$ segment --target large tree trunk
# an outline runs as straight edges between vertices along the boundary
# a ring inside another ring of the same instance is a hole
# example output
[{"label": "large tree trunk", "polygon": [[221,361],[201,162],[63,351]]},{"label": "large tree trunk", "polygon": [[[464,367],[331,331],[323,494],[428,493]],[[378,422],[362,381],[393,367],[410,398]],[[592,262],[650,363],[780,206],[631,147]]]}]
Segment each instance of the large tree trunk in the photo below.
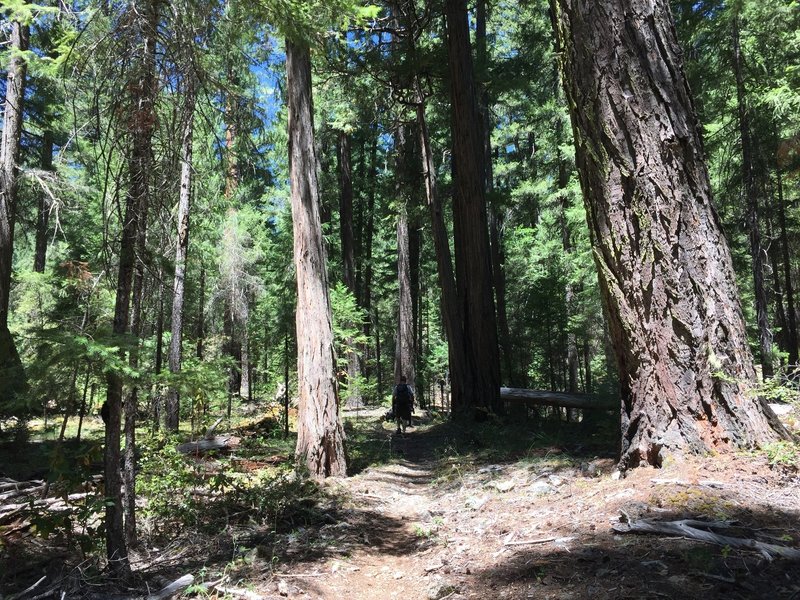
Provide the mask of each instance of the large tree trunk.
[{"label": "large tree trunk", "polygon": [[458,296],[464,322],[464,338],[468,363],[463,405],[454,405],[454,412],[465,412],[477,406],[496,412],[503,412],[499,395],[500,379],[499,360],[485,194],[485,177],[483,149],[480,120],[473,77],[466,0],[447,0],[445,6],[447,25],[447,44],[451,91],[453,152],[452,165],[454,188],[454,239]]},{"label": "large tree trunk", "polygon": [[15,217],[18,183],[18,167],[22,126],[27,64],[20,52],[28,50],[29,36],[29,26],[14,21],[11,25],[11,57],[8,67],[2,138],[0,142],[0,413],[10,410],[16,395],[25,389],[25,378],[21,362],[13,339],[8,328],[9,305],[12,269]]},{"label": "large tree trunk", "polygon": [[394,368],[395,383],[399,382],[402,376],[406,377],[409,384],[413,385],[415,380],[415,358],[414,347],[415,335],[409,238],[408,194],[408,151],[405,125],[401,124],[396,128],[394,145],[395,155],[395,171],[397,179],[395,191],[399,206],[396,227],[397,253],[398,307]]},{"label": "large tree trunk", "polygon": [[[185,121],[181,151],[181,174],[177,223],[178,227],[176,248],[171,330],[172,334],[170,343],[168,360],[170,373],[174,375],[181,372],[184,297],[187,254],[188,254],[190,223],[190,204],[192,191],[193,145],[193,125],[195,102],[195,84],[193,75],[188,75],[184,117]],[[170,432],[177,432],[179,427],[180,401],[178,390],[172,387],[168,390],[165,415],[165,429]]]},{"label": "large tree trunk", "polygon": [[297,459],[308,467],[312,477],[344,476],[346,472],[344,433],[339,414],[332,327],[325,252],[319,209],[319,198],[314,141],[310,51],[307,46],[286,40],[288,126],[292,212],[294,236],[294,257],[298,290],[296,320],[298,355],[298,391],[299,397]]},{"label": "large tree trunk", "polygon": [[597,268],[620,378],[622,402],[622,466],[661,465],[668,456],[749,446],[779,437],[784,432],[767,405],[747,393],[755,378],[729,250],[713,207],[706,166],[668,2],[664,0],[637,0],[591,3],[572,0],[551,1],[576,145],[576,155]]}]

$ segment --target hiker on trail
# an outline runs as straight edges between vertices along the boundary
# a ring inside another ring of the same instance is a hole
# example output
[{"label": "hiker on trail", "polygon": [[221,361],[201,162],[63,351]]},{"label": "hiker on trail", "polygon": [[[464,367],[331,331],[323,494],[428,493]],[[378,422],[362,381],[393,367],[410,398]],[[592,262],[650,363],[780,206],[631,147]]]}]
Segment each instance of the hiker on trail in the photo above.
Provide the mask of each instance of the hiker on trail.
[{"label": "hiker on trail", "polygon": [[392,410],[397,422],[397,433],[405,432],[407,425],[411,425],[414,397],[413,389],[408,385],[406,375],[400,376],[400,381],[395,387],[393,391],[392,402]]}]

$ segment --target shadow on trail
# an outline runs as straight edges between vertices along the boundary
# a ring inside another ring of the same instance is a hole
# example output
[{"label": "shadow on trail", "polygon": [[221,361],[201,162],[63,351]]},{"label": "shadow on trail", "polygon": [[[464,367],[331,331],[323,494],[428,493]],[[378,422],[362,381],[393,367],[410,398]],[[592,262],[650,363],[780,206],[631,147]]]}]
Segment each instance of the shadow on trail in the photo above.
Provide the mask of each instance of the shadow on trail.
[{"label": "shadow on trail", "polygon": [[[580,422],[568,422],[546,419],[515,419],[511,417],[483,423],[453,421],[425,414],[415,416],[413,426],[403,435],[395,434],[392,423],[363,416],[359,427],[369,435],[349,435],[350,451],[360,458],[351,462],[350,475],[356,475],[376,465],[397,464],[435,472],[455,463],[474,466],[478,468],[494,464],[505,464],[524,460],[537,461],[559,455],[562,463],[578,464],[598,458],[615,460],[619,435],[617,421],[604,415]],[[361,458],[372,457],[371,463]]]},{"label": "shadow on trail", "polygon": [[[470,578],[462,580],[459,587],[481,597],[494,597],[499,593],[508,598],[540,597],[601,600],[623,598],[651,599],[664,598],[680,600],[692,598],[744,600],[748,599],[771,600],[800,598],[800,572],[797,562],[782,558],[768,560],[758,552],[706,544],[688,538],[630,534],[595,534],[590,531],[578,531],[575,539],[559,547],[554,544],[507,549],[506,558],[487,568],[474,570]],[[741,523],[742,529],[729,534],[739,537],[753,537],[762,541],[781,544],[780,538],[791,532],[796,547],[800,538],[800,515],[785,512],[741,510],[728,515],[731,520]],[[655,515],[655,519],[664,521],[686,518],[687,514],[677,511]]]}]

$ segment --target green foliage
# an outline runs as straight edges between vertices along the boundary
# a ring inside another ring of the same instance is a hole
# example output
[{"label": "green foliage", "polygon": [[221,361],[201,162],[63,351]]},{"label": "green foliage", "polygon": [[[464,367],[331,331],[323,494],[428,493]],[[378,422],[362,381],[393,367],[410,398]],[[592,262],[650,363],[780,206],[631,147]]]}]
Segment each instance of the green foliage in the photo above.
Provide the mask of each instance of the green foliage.
[{"label": "green foliage", "polygon": [[775,465],[790,468],[796,471],[800,468],[800,445],[795,442],[780,440],[782,441],[772,442],[764,445],[763,450],[767,457],[771,465]]}]

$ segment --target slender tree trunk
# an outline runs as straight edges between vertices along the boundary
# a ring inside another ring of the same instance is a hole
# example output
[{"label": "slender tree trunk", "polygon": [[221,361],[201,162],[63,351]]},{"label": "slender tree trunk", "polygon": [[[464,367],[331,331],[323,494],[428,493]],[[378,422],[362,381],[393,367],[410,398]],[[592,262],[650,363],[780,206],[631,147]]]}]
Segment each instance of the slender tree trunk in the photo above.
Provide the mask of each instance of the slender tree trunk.
[{"label": "slender tree trunk", "polygon": [[661,465],[668,456],[749,446],[786,435],[767,405],[747,393],[755,377],[730,254],[713,207],[703,151],[667,0],[637,0],[587,4],[578,0],[552,0],[551,4],[573,126],[576,155],[597,268],[621,385],[622,430],[621,467],[626,468],[642,464]]},{"label": "slender tree trunk", "polygon": [[87,406],[87,392],[89,387],[89,383],[91,375],[91,366],[87,364],[86,373],[82,396],[82,399],[79,411],[79,419],[76,436],[76,442],[80,443],[83,421],[86,414]]},{"label": "slender tree trunk", "polygon": [[[156,347],[154,363],[154,372],[156,376],[160,375],[163,369],[164,325],[164,292],[163,270],[160,268],[158,279],[159,294],[158,305],[158,311],[156,329]],[[160,429],[165,400],[161,395],[160,390],[153,391],[151,398],[152,418],[151,425],[154,432]]]},{"label": "slender tree trunk", "polygon": [[10,39],[11,57],[8,65],[2,136],[0,143],[0,413],[12,411],[14,397],[26,388],[24,372],[16,346],[8,328],[9,305],[11,282],[15,219],[18,184],[18,168],[23,117],[27,64],[20,52],[28,50],[29,38],[29,27],[18,22],[12,22]]},{"label": "slender tree trunk", "polygon": [[494,184],[491,135],[493,128],[488,87],[488,65],[489,59],[487,49],[486,27],[488,15],[486,0],[478,0],[476,7],[476,56],[480,90],[479,101],[479,108],[482,119],[483,150],[485,173],[485,187],[488,203],[488,221],[490,241],[492,274],[496,308],[498,336],[501,364],[501,380],[512,386],[517,379],[512,358],[511,336],[508,321],[506,306],[506,287],[504,263],[505,262],[504,223],[502,208],[494,197]]},{"label": "slender tree trunk", "polygon": [[[372,290],[373,266],[372,262],[373,248],[375,200],[377,189],[377,149],[378,141],[377,130],[370,146],[369,173],[369,188],[367,198],[367,219],[365,235],[365,247],[363,287],[361,295],[364,310],[368,317],[365,321],[364,328],[364,333],[367,340],[371,339],[372,309]],[[368,357],[369,341],[364,345],[365,367],[365,376],[369,380],[370,372]]]},{"label": "slender tree trunk", "polygon": [[289,386],[290,381],[289,376],[289,362],[290,358],[289,353],[290,348],[289,339],[289,332],[287,328],[284,337],[284,439],[287,439],[289,435],[289,397],[290,399]]},{"label": "slender tree trunk", "polygon": [[783,263],[783,270],[786,293],[787,311],[787,321],[788,329],[786,338],[788,350],[788,357],[789,365],[794,369],[798,364],[798,344],[797,321],[794,302],[794,289],[791,274],[791,264],[786,222],[786,210],[783,192],[783,186],[780,166],[776,170],[778,198],[778,211],[781,247]]},{"label": "slender tree trunk", "polygon": [[736,7],[732,25],[732,40],[733,62],[737,93],[737,105],[742,151],[742,176],[747,204],[747,215],[754,284],[755,304],[759,336],[760,355],[763,378],[768,379],[774,375],[772,348],[772,333],[769,327],[768,302],[764,279],[763,251],[761,237],[759,217],[760,207],[754,171],[753,140],[751,135],[750,120],[747,104],[747,95],[744,79],[740,44],[738,8]]},{"label": "slender tree trunk", "polygon": [[[45,269],[50,211],[50,200],[47,193],[43,189],[39,195],[37,214],[34,262],[34,272],[43,273]],[[53,143],[52,132],[49,130],[45,130],[42,141],[41,166],[42,170],[49,172],[53,170]]]},{"label": "slender tree trunk", "polygon": [[464,387],[467,381],[467,363],[463,325],[457,294],[450,250],[449,238],[437,189],[436,174],[427,126],[425,100],[418,80],[415,80],[417,125],[420,142],[423,177],[425,185],[427,202],[430,215],[441,295],[442,313],[448,345],[448,357],[451,385],[451,406],[461,407],[466,403]]},{"label": "slender tree trunk", "polygon": [[[224,327],[225,341],[223,345],[223,353],[230,357],[233,363],[229,370],[228,385],[229,398],[237,394],[242,397],[243,374],[248,367],[242,362],[246,355],[246,351],[243,355],[243,341],[239,332],[245,332],[247,327],[246,319],[241,322],[240,316],[235,308],[235,298],[240,291],[236,288],[240,284],[237,277],[228,283],[232,288],[226,293],[224,310],[225,316]],[[226,116],[226,146],[228,162],[224,193],[226,198],[231,198],[237,191],[240,181],[240,173],[236,148],[238,116],[236,98],[232,94],[227,97]],[[235,81],[236,77],[234,73],[229,73],[229,79]]]},{"label": "slender tree trunk", "polygon": [[474,407],[481,407],[494,412],[503,412],[499,394],[500,376],[497,335],[486,207],[484,153],[480,123],[473,73],[467,13],[466,0],[446,0],[447,42],[451,92],[453,149],[452,164],[454,188],[454,240],[459,304],[463,307],[465,352],[468,362],[468,379],[464,389],[464,405],[454,407],[455,411],[467,411]]},{"label": "slender tree trunk", "polygon": [[319,209],[319,193],[315,161],[310,51],[307,46],[286,40],[287,93],[291,194],[294,237],[294,256],[298,289],[296,320],[298,352],[298,393],[299,397],[297,459],[307,467],[313,477],[344,476],[346,472],[344,433],[339,414],[330,302],[328,288],[325,251]]},{"label": "slender tree trunk", "polygon": [[[358,289],[356,283],[355,252],[355,239],[353,225],[353,186],[351,164],[350,138],[343,130],[339,134],[337,151],[340,200],[340,237],[342,253],[343,273],[343,283],[351,294],[358,300]],[[358,354],[355,350],[349,352],[347,357],[348,367],[347,382],[348,380],[347,404],[351,406],[359,406],[362,401],[360,390],[354,384],[361,376],[361,367]],[[352,340],[348,340],[348,346],[353,346]]]},{"label": "slender tree trunk", "polygon": [[201,360],[204,358],[204,347],[205,329],[204,324],[205,286],[206,285],[205,276],[205,266],[201,262],[200,277],[200,296],[198,305],[197,326],[197,336],[196,357]]},{"label": "slender tree trunk", "polygon": [[[146,218],[146,211],[149,195],[148,184],[151,167],[151,141],[154,125],[154,90],[155,86],[154,55],[154,44],[157,10],[151,1],[141,7],[133,6],[135,23],[132,53],[134,57],[134,72],[129,84],[131,113],[129,120],[131,147],[129,158],[129,186],[123,218],[113,331],[115,335],[127,334],[131,315],[131,298],[136,262],[137,246],[140,242],[139,229],[142,217]],[[134,511],[135,489],[131,471],[126,482],[126,493],[129,500],[123,506],[120,474],[120,431],[122,407],[122,379],[116,372],[110,371],[107,376],[107,401],[109,416],[105,432],[105,446],[106,532],[107,552],[110,570],[125,576],[130,572],[126,540],[135,540],[135,515]],[[126,411],[126,449],[130,456],[128,463],[132,470],[134,446],[133,433],[135,426],[135,402],[129,402]],[[123,509],[129,522],[123,527]]]},{"label": "slender tree trunk", "polygon": [[[169,350],[169,369],[171,374],[176,375],[181,371],[182,355],[183,317],[186,268],[189,244],[193,157],[193,129],[195,102],[195,83],[193,75],[187,75],[187,83],[184,118],[185,122],[181,150],[181,173],[177,223],[178,227],[176,247],[171,329],[172,333]],[[170,432],[177,432],[179,427],[180,411],[180,402],[179,391],[172,387],[168,390],[165,415],[165,429]]]}]

